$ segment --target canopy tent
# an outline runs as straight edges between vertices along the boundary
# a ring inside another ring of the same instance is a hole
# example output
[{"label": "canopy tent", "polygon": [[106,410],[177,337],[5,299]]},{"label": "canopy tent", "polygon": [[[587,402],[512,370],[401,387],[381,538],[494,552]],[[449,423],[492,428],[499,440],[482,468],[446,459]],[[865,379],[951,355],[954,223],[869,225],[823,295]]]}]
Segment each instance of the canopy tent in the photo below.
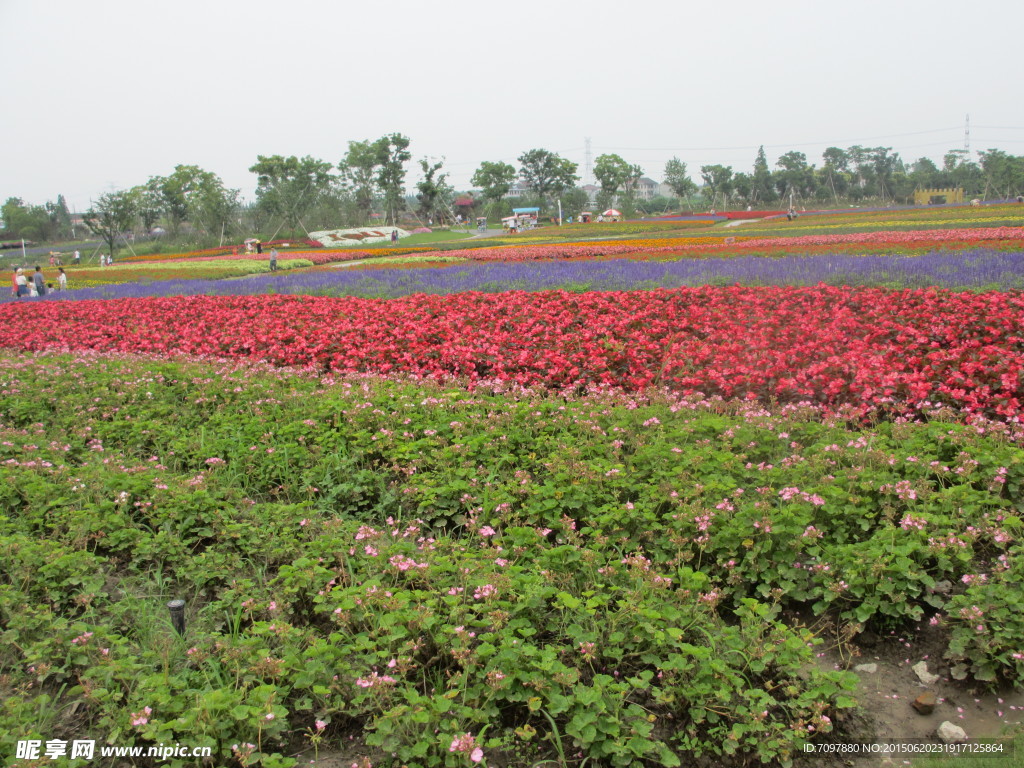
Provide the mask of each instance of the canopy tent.
[{"label": "canopy tent", "polygon": [[540,207],[529,207],[527,208],[513,208],[513,213],[518,216],[519,215],[532,215],[535,217],[539,216]]}]

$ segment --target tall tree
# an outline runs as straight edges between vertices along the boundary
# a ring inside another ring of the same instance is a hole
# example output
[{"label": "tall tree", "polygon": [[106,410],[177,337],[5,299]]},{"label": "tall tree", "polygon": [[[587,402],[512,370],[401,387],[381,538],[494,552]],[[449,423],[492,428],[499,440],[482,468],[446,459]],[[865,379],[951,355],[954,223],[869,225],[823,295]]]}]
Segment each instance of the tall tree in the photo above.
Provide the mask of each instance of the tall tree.
[{"label": "tall tree", "polygon": [[635,216],[636,212],[636,200],[639,183],[643,175],[642,168],[638,165],[627,165],[625,180],[622,187],[622,192],[619,197],[619,206],[624,218],[630,218]]},{"label": "tall tree", "polygon": [[204,187],[220,181],[214,174],[194,165],[176,165],[172,174],[166,177],[152,177],[148,185],[158,191],[163,209],[173,236],[178,233],[182,224],[189,218],[190,208],[195,197],[203,193]]},{"label": "tall tree", "polygon": [[729,166],[723,166],[719,164],[701,166],[701,175],[704,186],[703,194],[710,193],[712,207],[717,205],[717,201],[720,196],[723,204],[727,204],[732,191],[732,183],[733,169]]},{"label": "tall tree", "polygon": [[378,158],[377,183],[383,194],[386,221],[391,224],[397,224],[399,215],[404,208],[404,186],[405,172],[404,164],[412,157],[408,150],[410,139],[402,134],[394,133],[378,139],[376,143]]},{"label": "tall tree", "polygon": [[593,172],[601,187],[599,204],[602,208],[613,204],[618,193],[631,180],[633,167],[617,154],[602,154],[596,158]]},{"label": "tall tree", "polygon": [[450,203],[454,190],[447,182],[448,174],[439,172],[443,166],[443,160],[432,164],[425,158],[419,161],[424,176],[416,185],[418,192],[416,196],[418,203],[418,212],[421,219],[435,218],[440,219],[439,213],[446,209]]},{"label": "tall tree", "polygon": [[57,239],[65,239],[71,236],[72,231],[71,216],[64,197],[62,194],[58,194],[56,202],[47,202],[45,206],[48,216],[50,224],[50,237]]},{"label": "tall tree", "polygon": [[112,257],[116,251],[117,241],[126,231],[130,230],[136,219],[136,196],[130,191],[117,191],[102,195],[95,201],[85,215],[84,220],[87,227],[106,242]]},{"label": "tall tree", "polygon": [[145,229],[149,232],[157,223],[164,212],[164,203],[161,188],[161,177],[151,177],[146,184],[133,187],[130,191],[135,198],[135,206],[139,217]]},{"label": "tall tree", "polygon": [[2,205],[2,215],[5,237],[12,238],[21,238],[38,242],[46,241],[51,239],[51,219],[45,206],[27,205],[19,198],[11,197]]},{"label": "tall tree", "polygon": [[976,163],[971,160],[968,151],[961,149],[955,149],[947,152],[943,160],[943,168],[945,179],[950,186],[963,188],[967,196],[971,197],[982,194],[985,185],[983,169]]},{"label": "tall tree", "polygon": [[828,147],[823,153],[824,167],[830,170],[834,173],[844,173],[849,171],[850,157],[848,153],[841,148],[835,147]]},{"label": "tall tree", "polygon": [[664,171],[665,182],[680,199],[686,199],[697,190],[697,186],[688,175],[686,163],[682,161],[677,157],[673,157],[666,163]]},{"label": "tall tree", "polygon": [[806,198],[811,196],[815,190],[815,183],[814,169],[809,165],[805,154],[797,151],[792,151],[784,154],[777,160],[777,165],[780,169],[774,176],[774,182],[779,194],[788,198],[793,194]]},{"label": "tall tree", "polygon": [[998,197],[1010,198],[1019,194],[1024,187],[1024,158],[1013,156],[1001,150],[995,149],[979,152],[981,167],[985,177],[986,193],[990,191]]},{"label": "tall tree", "polygon": [[763,146],[761,146],[755,159],[751,181],[751,200],[760,203],[765,203],[773,201],[775,197],[771,173]]},{"label": "tall tree", "polygon": [[497,203],[508,194],[516,175],[516,170],[512,165],[502,162],[493,162],[483,161],[471,179],[471,184],[481,189],[485,199],[492,203]]},{"label": "tall tree", "polygon": [[339,164],[343,183],[351,191],[360,223],[368,223],[372,210],[376,187],[376,172],[380,156],[379,149],[373,141],[349,141],[349,148],[347,154]]},{"label": "tall tree", "polygon": [[331,174],[332,164],[309,156],[303,157],[264,156],[258,155],[256,164],[249,168],[250,172],[257,174],[258,180],[256,194],[260,206],[270,215],[282,218],[285,227],[291,230],[297,230],[306,214],[317,206],[322,196],[330,192],[334,179]]},{"label": "tall tree", "polygon": [[239,190],[226,189],[220,179],[204,185],[190,201],[189,214],[192,221],[199,223],[211,234],[223,235],[231,232],[240,207]]},{"label": "tall tree", "polygon": [[576,174],[577,164],[544,149],[535,149],[522,153],[517,160],[521,164],[520,175],[526,185],[544,201],[549,197],[575,185],[579,178]]}]

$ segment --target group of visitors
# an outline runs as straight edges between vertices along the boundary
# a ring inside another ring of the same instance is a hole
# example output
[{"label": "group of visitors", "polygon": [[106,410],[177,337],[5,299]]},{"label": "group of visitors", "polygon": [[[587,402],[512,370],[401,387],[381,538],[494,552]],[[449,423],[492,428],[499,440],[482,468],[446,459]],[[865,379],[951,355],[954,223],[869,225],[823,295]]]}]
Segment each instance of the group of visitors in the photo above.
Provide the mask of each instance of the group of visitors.
[{"label": "group of visitors", "polygon": [[26,276],[24,269],[19,267],[13,270],[11,288],[12,295],[19,298],[24,296],[33,297],[43,296],[50,292],[67,290],[67,277],[63,267],[59,267],[56,286],[51,282],[47,282],[40,267],[36,266],[31,276]]}]

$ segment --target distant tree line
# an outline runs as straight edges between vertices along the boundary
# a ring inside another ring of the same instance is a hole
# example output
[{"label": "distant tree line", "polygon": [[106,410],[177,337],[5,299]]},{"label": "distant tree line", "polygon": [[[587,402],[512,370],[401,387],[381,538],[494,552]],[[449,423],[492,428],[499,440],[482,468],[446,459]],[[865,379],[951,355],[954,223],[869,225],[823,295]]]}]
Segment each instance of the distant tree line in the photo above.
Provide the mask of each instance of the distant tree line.
[{"label": "distant tree line", "polygon": [[709,204],[767,206],[795,201],[818,204],[858,204],[870,201],[882,203],[911,203],[915,189],[962,187],[967,198],[1013,198],[1024,192],[1024,157],[1010,155],[996,148],[979,152],[979,162],[972,161],[965,150],[952,150],[946,153],[941,169],[929,158],[921,158],[908,165],[889,147],[865,147],[857,145],[845,149],[831,146],[823,152],[821,166],[810,165],[804,153],[794,151],[783,154],[778,160],[774,170],[769,168],[763,148],[758,151],[751,173],[734,172],[731,166],[713,165],[701,166],[702,196]]},{"label": "distant tree line", "polygon": [[[377,223],[388,227],[413,218],[443,222],[454,216],[455,191],[444,168],[444,159],[422,158],[417,161],[422,174],[412,195],[405,194],[406,165],[412,160],[409,137],[394,132],[374,140],[349,141],[346,153],[335,163],[307,156],[259,155],[249,170],[257,176],[256,202],[243,204],[238,190],[227,189],[218,175],[194,165],[178,165],[168,176],[153,176],[139,186],[99,196],[84,215],[84,225],[113,251],[128,231],[162,229],[173,239],[222,243],[243,234],[295,237],[314,230]],[[674,156],[664,167],[663,179],[675,198],[663,197],[640,204],[636,196],[643,170],[614,153],[597,156],[593,171],[599,187],[595,203],[600,207],[615,205],[627,216],[670,208],[782,207],[792,201],[799,206],[910,202],[915,189],[962,187],[969,198],[1011,198],[1024,193],[1024,159],[993,148],[979,153],[977,163],[963,149],[946,152],[941,168],[926,157],[907,165],[891,147],[856,146],[827,148],[819,165],[810,164],[803,152],[786,152],[770,167],[762,146],[749,173],[718,164],[700,166],[700,185],[690,177],[686,163]],[[519,168],[502,161],[482,161],[470,180],[481,196],[472,204],[475,215],[500,216],[511,212],[513,201],[508,196],[516,180],[526,192],[513,199],[516,206],[536,206],[552,216],[558,203],[563,216],[577,216],[593,201],[579,186],[578,164],[538,147],[518,156]],[[41,242],[69,239],[79,234],[62,195],[54,202],[32,206],[13,196],[2,205],[3,239],[23,238]]]}]

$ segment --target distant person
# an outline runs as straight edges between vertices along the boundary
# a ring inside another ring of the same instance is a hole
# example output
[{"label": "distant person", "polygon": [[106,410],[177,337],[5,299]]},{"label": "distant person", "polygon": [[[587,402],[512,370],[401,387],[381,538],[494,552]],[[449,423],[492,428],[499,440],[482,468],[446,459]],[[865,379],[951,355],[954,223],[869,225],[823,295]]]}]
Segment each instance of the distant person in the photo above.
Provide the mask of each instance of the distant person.
[{"label": "distant person", "polygon": [[80,263],[81,256],[79,250],[75,250],[74,253],[74,262],[76,265]]},{"label": "distant person", "polygon": [[15,281],[17,285],[17,297],[29,296],[30,292],[28,281],[22,268],[16,268],[16,274]]},{"label": "distant person", "polygon": [[269,266],[271,272],[277,272],[277,261],[278,253],[275,247],[271,249],[270,255]]},{"label": "distant person", "polygon": [[46,287],[45,278],[39,266],[35,266],[35,271],[32,277],[32,281],[38,295],[42,296],[46,295],[47,290]]},{"label": "distant person", "polygon": [[257,254],[260,255],[262,254],[262,243],[258,240],[255,244]]},{"label": "distant person", "polygon": [[17,278],[19,273],[19,268],[12,268],[12,274],[11,295],[17,297],[18,295],[18,282]]},{"label": "distant person", "polygon": [[398,239],[398,235],[397,230],[393,230],[391,234],[391,240],[392,244],[397,243]]},{"label": "distant person", "polygon": [[62,292],[67,290],[67,277],[64,268],[60,266],[59,270],[58,283],[58,291]]}]

